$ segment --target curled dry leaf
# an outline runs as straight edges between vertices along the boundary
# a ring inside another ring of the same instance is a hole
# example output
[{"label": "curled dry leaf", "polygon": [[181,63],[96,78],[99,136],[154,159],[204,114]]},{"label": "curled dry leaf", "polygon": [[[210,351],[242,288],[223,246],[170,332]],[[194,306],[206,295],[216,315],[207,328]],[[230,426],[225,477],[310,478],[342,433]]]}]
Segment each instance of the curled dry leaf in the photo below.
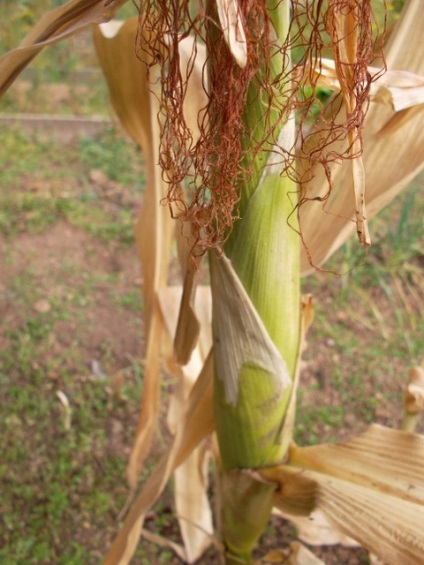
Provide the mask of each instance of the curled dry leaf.
[{"label": "curled dry leaf", "polygon": [[200,444],[180,466],[174,471],[174,482],[175,506],[186,555],[186,562],[192,563],[198,560],[213,540],[214,531],[212,515],[208,497],[208,465],[210,457],[209,451],[204,444]]},{"label": "curled dry leaf", "polygon": [[7,90],[20,73],[43,48],[69,36],[93,23],[100,23],[110,20],[118,10],[127,0],[72,0],[63,5],[47,12],[24,39],[19,47],[7,53],[0,58],[0,96]]},{"label": "curled dry leaf", "polygon": [[216,3],[219,19],[221,24],[224,37],[227,44],[234,59],[241,68],[245,67],[247,63],[247,45],[246,36],[244,30],[241,12],[238,0],[217,0]]},{"label": "curled dry leaf", "polygon": [[328,7],[328,19],[327,29],[332,39],[332,46],[335,63],[336,74],[340,84],[340,88],[343,96],[347,122],[357,115],[358,124],[348,128],[348,134],[349,152],[351,156],[352,176],[355,201],[355,209],[357,233],[360,242],[364,247],[369,246],[371,242],[368,228],[365,205],[365,173],[362,160],[362,135],[361,106],[365,100],[358,100],[358,72],[364,64],[360,61],[361,53],[358,53],[359,37],[358,33],[360,16],[360,8],[358,3],[351,2],[343,5],[334,0],[329,0]]},{"label": "curled dry leaf", "polygon": [[[398,112],[424,103],[424,76],[405,70],[389,69],[382,75],[382,70],[372,66],[367,68],[370,75],[377,75],[377,79],[371,84],[370,91],[370,97],[371,101],[388,105],[396,112]],[[333,60],[323,58],[314,70],[317,85],[335,91],[340,91],[340,85]]]},{"label": "curled dry leaf", "polygon": [[[396,113],[390,106],[382,104],[371,104],[364,123],[363,136],[364,151],[363,160],[367,185],[367,215],[369,219],[382,209],[399,194],[424,166],[422,156],[424,152],[424,104]],[[332,169],[332,180],[334,188],[325,204],[325,214],[322,213],[322,204],[317,200],[300,207],[299,214],[302,235],[314,265],[322,265],[328,257],[340,247],[355,231],[353,198],[349,189],[352,185],[351,165],[347,162],[335,165]],[[419,76],[424,76],[424,60],[422,56],[424,19],[424,13],[421,0],[410,0],[405,7],[389,39],[385,51],[388,70],[405,69]],[[322,197],[328,192],[328,182],[323,168],[318,164],[312,169],[312,180],[304,188],[315,196]],[[310,263],[307,251],[302,249],[302,273],[306,274],[314,270]]]},{"label": "curled dry leaf", "polygon": [[161,494],[169,478],[174,471],[192,452],[202,439],[208,436],[214,430],[213,401],[213,357],[210,353],[192,390],[187,403],[184,416],[180,421],[174,438],[169,448],[164,454],[136,498],[117,536],[114,540],[104,560],[104,565],[125,565],[129,562],[137,547],[145,514]]},{"label": "curled dry leaf", "polygon": [[346,444],[317,446],[306,448],[292,447],[288,465],[258,471],[264,480],[276,481],[280,486],[274,498],[276,506],[287,513],[294,509],[308,511],[308,505],[321,509],[332,525],[383,559],[389,565],[417,565],[421,563],[424,550],[422,527],[424,516],[424,478],[422,472],[424,461],[424,437],[373,425],[364,433]]},{"label": "curled dry leaf", "polygon": [[414,367],[409,370],[408,383],[404,395],[404,402],[405,410],[409,413],[415,413],[415,414],[424,409],[424,367]]},{"label": "curled dry leaf", "polygon": [[[161,290],[159,294],[162,318],[164,319],[169,339],[168,350],[171,357],[167,364],[170,369],[174,368],[179,379],[169,405],[168,416],[168,425],[172,433],[176,433],[180,422],[184,416],[186,404],[193,386],[211,348],[212,342],[210,331],[211,317],[211,296],[209,287],[201,286],[196,294],[195,300],[191,306],[193,317],[197,311],[195,320],[198,328],[196,343],[188,363],[182,366],[177,363],[172,345],[177,327],[178,309],[183,293],[181,287],[170,287]],[[184,543],[185,560],[190,563],[196,561],[210,544],[213,537],[212,514],[207,495],[208,483],[207,465],[209,458],[209,451],[205,445],[199,445],[181,465],[175,470],[174,477],[175,504],[181,532]],[[188,336],[190,343],[193,337]]]},{"label": "curled dry leaf", "polygon": [[142,529],[141,536],[145,539],[159,546],[165,547],[171,549],[183,562],[188,563],[186,562],[192,563],[188,558],[185,548],[182,546],[165,537],[155,534],[147,529]]}]

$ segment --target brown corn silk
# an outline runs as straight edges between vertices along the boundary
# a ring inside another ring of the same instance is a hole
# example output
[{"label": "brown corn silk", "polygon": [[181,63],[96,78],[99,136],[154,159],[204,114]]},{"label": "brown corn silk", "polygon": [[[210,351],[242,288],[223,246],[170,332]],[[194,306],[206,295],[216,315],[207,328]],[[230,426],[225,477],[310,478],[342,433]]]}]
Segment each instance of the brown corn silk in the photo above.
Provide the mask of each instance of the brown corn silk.
[{"label": "brown corn silk", "polygon": [[[368,245],[363,188],[363,176],[359,161],[362,151],[361,129],[367,109],[370,85],[382,72],[371,75],[367,68],[370,63],[384,65],[383,59],[373,51],[374,39],[381,33],[373,19],[370,0],[293,1],[292,20],[287,38],[277,37],[272,21],[273,2],[242,0],[236,3],[238,24],[244,32],[248,63],[241,65],[228,42],[228,30],[223,29],[214,2],[187,3],[176,0],[149,0],[142,4],[140,19],[144,36],[152,33],[152,41],[137,47],[138,56],[148,63],[151,80],[161,82],[160,114],[161,126],[160,164],[169,186],[166,199],[173,217],[190,222],[193,235],[192,254],[202,254],[206,249],[221,248],[230,235],[234,223],[243,213],[242,187],[255,175],[255,159],[262,151],[274,153],[273,164],[281,162],[281,172],[293,178],[299,186],[299,199],[294,199],[293,210],[312,200],[326,201],[332,189],[331,163],[352,159],[357,215],[357,230],[361,243]],[[206,43],[208,55],[203,67],[203,86],[209,100],[197,119],[201,136],[195,139],[184,117],[183,104],[198,47]],[[311,127],[312,119],[323,108],[316,90],[321,58],[332,53],[342,91],[334,95],[329,107]],[[317,197],[304,187],[311,177],[311,168],[318,163],[324,168],[328,181],[328,193]],[[296,116],[296,142],[289,148],[278,142],[277,133],[294,111]],[[179,45],[189,35],[195,37],[192,53],[185,73],[181,68]],[[248,120],[252,81],[255,81],[255,98],[263,100],[263,114],[254,122]],[[232,10],[226,21],[234,21],[234,3],[220,3],[220,9]],[[282,71],[276,76],[271,70],[274,58],[280,58]]]}]

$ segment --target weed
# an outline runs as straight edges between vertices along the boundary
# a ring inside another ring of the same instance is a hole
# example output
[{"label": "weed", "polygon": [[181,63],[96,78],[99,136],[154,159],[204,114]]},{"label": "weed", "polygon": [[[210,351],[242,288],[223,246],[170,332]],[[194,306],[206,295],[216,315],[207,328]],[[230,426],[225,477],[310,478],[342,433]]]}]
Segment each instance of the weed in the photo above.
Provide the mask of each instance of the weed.
[{"label": "weed", "polygon": [[115,303],[122,307],[135,312],[141,312],[142,308],[142,297],[140,289],[133,289],[128,292],[124,294],[119,294],[114,291],[111,293]]}]

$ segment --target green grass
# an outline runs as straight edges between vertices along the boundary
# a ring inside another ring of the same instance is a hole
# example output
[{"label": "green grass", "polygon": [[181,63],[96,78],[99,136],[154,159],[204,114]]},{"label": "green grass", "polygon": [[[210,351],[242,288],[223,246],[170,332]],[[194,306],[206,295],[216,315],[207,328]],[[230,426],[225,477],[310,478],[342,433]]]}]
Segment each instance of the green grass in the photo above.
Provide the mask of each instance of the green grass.
[{"label": "green grass", "polygon": [[[124,503],[127,492],[124,480],[125,459],[107,456],[107,426],[110,418],[127,421],[130,413],[134,416],[137,408],[132,400],[141,394],[139,376],[129,379],[123,390],[117,394],[112,391],[109,381],[100,381],[90,375],[85,363],[72,353],[75,348],[64,349],[60,358],[49,360],[48,345],[55,323],[61,316],[50,312],[27,318],[20,326],[5,333],[10,345],[0,353],[0,417],[3,423],[0,447],[4,464],[0,466],[0,480],[3,492],[7,492],[0,502],[0,507],[5,528],[0,536],[0,562],[17,563],[78,563],[80,558],[85,563],[96,562],[86,545],[93,547],[87,538],[83,544],[75,542],[72,524],[87,525],[87,536],[92,530],[97,537],[93,546],[102,547],[102,530],[106,530],[112,516],[116,516]],[[67,429],[64,409],[55,394],[58,389],[67,395],[71,408],[71,427]]]},{"label": "green grass", "polygon": [[[0,156],[1,181],[0,198],[0,232],[10,238],[19,233],[40,233],[60,219],[64,219],[70,223],[105,241],[113,241],[128,245],[134,242],[133,234],[134,215],[137,198],[144,186],[144,176],[139,152],[134,145],[113,129],[106,130],[94,140],[82,139],[64,151],[58,149],[56,144],[49,143],[37,137],[25,134],[19,129],[4,130],[0,131],[0,142],[2,149]],[[91,180],[92,171],[101,171],[106,182]],[[102,193],[110,189],[112,195],[110,200],[105,200]]]}]

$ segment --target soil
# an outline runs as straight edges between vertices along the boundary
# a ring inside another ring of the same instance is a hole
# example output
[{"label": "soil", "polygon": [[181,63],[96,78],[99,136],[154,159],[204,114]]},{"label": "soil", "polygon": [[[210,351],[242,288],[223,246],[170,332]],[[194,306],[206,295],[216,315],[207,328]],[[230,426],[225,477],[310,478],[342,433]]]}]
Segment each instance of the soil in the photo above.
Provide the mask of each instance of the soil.
[{"label": "soil", "polygon": [[[86,279],[94,273],[101,273],[105,275],[117,275],[113,287],[116,294],[124,294],[128,290],[139,289],[142,282],[139,265],[132,249],[124,249],[112,246],[104,246],[99,241],[82,230],[60,221],[41,234],[21,234],[16,237],[8,253],[8,262],[2,265],[2,286],[6,287],[12,281],[22,276],[26,278],[30,262],[32,283],[37,285],[40,295],[47,301],[54,299],[70,299],[63,294],[73,288],[75,296]],[[108,342],[112,348],[108,369],[114,373],[127,366],[129,358],[140,358],[143,354],[143,343],[140,337],[142,330],[141,316],[134,315],[133,319],[128,319],[128,313],[117,307],[110,296],[110,284],[94,283],[90,303],[84,306],[84,319],[78,325],[80,348],[83,344],[84,356],[88,361],[97,358],[103,343]],[[52,354],[61,355],[61,349],[68,347],[72,342],[72,335],[77,331],[76,322],[72,315],[71,305],[71,319],[67,321],[59,321],[55,327],[56,344]],[[2,302],[0,313],[4,328],[19,327],[23,321],[16,311],[13,294],[9,294],[9,298]],[[78,267],[78,272],[66,273],[66,282],[52,286],[51,281],[59,281],[63,273],[63,261]],[[0,249],[6,246],[5,241],[0,238]]]}]

